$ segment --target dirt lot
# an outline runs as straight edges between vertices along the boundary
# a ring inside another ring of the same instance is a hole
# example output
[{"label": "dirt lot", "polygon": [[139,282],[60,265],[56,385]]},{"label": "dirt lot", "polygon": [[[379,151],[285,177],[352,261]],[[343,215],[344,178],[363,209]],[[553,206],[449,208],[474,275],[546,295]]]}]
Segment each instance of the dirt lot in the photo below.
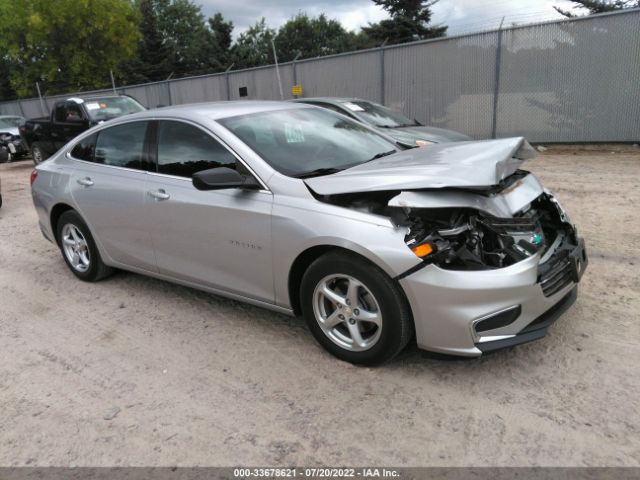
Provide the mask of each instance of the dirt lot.
[{"label": "dirt lot", "polygon": [[318,347],[302,321],[135,274],[121,273],[99,284],[81,283],[68,271],[57,249],[40,235],[29,192],[30,161],[0,166],[4,204],[0,211],[0,465],[264,465],[268,464],[309,465],[555,465],[640,465],[640,214],[640,149],[599,147],[579,149],[553,148],[527,165],[558,195],[587,240],[591,261],[577,302],[543,340],[475,360],[449,361],[423,358],[415,347],[408,348],[395,362],[378,369],[360,368],[335,360]]}]

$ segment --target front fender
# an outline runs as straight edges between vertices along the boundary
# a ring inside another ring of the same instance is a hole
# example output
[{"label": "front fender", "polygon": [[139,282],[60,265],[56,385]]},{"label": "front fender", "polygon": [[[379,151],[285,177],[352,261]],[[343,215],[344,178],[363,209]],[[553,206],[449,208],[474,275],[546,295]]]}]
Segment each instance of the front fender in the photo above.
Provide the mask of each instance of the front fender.
[{"label": "front fender", "polygon": [[389,219],[376,215],[350,210],[316,201],[297,198],[294,203],[275,201],[272,219],[275,299],[277,305],[290,308],[288,281],[291,268],[299,255],[311,248],[321,246],[330,246],[339,247],[353,252],[371,261],[393,278],[417,265],[420,261],[406,246],[404,240],[406,229],[394,227]]}]

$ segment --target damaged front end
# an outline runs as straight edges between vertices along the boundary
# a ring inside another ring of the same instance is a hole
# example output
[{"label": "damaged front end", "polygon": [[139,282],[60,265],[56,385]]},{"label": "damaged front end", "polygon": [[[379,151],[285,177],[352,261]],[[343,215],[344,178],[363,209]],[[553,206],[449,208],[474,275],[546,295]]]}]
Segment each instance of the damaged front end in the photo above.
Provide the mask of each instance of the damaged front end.
[{"label": "damaged front end", "polygon": [[544,337],[550,325],[571,306],[577,295],[577,285],[587,265],[587,256],[583,241],[552,193],[546,190],[534,175],[520,168],[522,161],[535,155],[533,149],[522,138],[444,145],[389,157],[336,174],[305,180],[317,200],[347,208],[388,218],[399,234],[400,248],[405,248],[419,260],[407,270],[398,272],[395,279],[402,288],[412,309],[418,346],[423,349],[448,354],[472,356]]},{"label": "damaged front end", "polygon": [[577,283],[588,262],[575,228],[554,196],[542,187],[535,176],[524,170],[518,170],[493,187],[469,189],[455,188],[428,189],[409,191],[385,191],[324,196],[320,200],[349,208],[387,216],[397,228],[406,229],[405,243],[423,262],[397,278],[402,278],[430,264],[446,270],[463,271],[479,271],[505,268],[534,256],[539,258],[538,279],[546,296],[551,296],[572,281]]},{"label": "damaged front end", "polygon": [[396,214],[397,225],[407,227],[405,242],[413,252],[430,252],[426,255],[418,255],[427,263],[434,263],[442,268],[457,270],[481,270],[507,267],[539,253],[543,255],[549,248],[558,246],[557,240],[565,240],[577,245],[577,240],[573,226],[562,219],[561,214],[550,194],[543,193],[524,210],[511,217],[497,217],[487,213],[469,208],[419,209],[405,208],[402,213],[404,218],[398,219]]}]

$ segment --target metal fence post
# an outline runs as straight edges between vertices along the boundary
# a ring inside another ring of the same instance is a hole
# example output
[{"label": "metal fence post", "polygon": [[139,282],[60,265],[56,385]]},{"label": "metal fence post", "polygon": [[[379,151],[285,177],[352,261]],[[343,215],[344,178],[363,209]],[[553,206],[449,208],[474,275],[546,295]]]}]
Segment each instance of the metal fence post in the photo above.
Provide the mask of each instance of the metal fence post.
[{"label": "metal fence post", "polygon": [[39,84],[40,83],[36,82],[36,86],[40,102],[41,109],[43,116],[45,116],[49,115],[48,110],[48,108],[45,108],[45,103],[44,103]]},{"label": "metal fence post", "polygon": [[168,102],[170,106],[173,105],[172,100],[172,98],[170,80],[167,80],[166,83],[167,90],[167,94]]},{"label": "metal fence post", "polygon": [[293,72],[293,84],[296,85],[298,84],[297,79],[297,61],[301,54],[301,52],[299,52],[295,57],[293,60],[292,64]]},{"label": "metal fence post", "polygon": [[380,72],[380,102],[383,106],[385,103],[385,51],[384,46],[387,42],[386,39],[380,48],[380,67],[381,65]]},{"label": "metal fence post", "polygon": [[26,117],[21,100],[18,97],[17,101],[21,114],[22,117]]},{"label": "metal fence post", "polygon": [[226,92],[227,94],[227,101],[231,100],[230,86],[229,77],[229,72],[233,66],[236,64],[232,63],[225,71]]},{"label": "metal fence post", "polygon": [[504,18],[503,16],[498,31],[495,66],[495,76],[493,98],[493,104],[492,125],[491,138],[495,139],[497,135],[497,116],[499,92],[500,84],[501,62],[502,39]]}]

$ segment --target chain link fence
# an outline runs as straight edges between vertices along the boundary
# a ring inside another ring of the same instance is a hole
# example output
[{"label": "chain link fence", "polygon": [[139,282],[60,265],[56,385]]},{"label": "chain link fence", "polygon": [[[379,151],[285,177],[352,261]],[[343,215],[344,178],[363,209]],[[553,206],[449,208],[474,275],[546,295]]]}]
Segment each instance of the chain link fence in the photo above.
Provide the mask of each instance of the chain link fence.
[{"label": "chain link fence", "polygon": [[[533,142],[638,142],[640,138],[640,9],[625,11],[445,38],[280,64],[280,75],[285,98],[292,98],[291,88],[295,83],[302,86],[304,96],[358,97],[382,103],[400,111],[428,125],[458,130],[478,139],[497,137],[524,136]],[[251,69],[117,88],[118,93],[131,95],[148,107],[223,100],[254,99],[280,100],[280,90],[274,65]],[[0,103],[0,113],[21,115],[28,118],[48,115],[56,101],[76,95],[109,94],[113,90],[103,90],[32,99]]]}]

